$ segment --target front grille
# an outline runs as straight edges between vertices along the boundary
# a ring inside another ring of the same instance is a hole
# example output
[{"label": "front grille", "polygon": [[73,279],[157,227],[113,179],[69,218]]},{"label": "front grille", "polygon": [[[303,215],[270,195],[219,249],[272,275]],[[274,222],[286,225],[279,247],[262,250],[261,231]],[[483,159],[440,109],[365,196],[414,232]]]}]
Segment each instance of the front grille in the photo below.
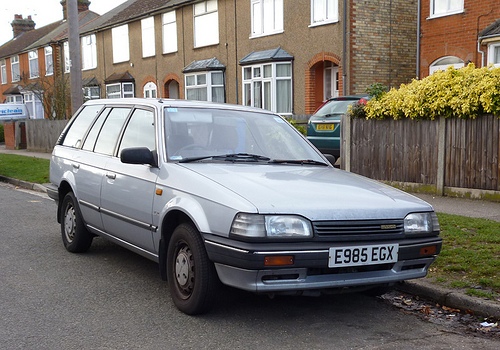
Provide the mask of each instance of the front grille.
[{"label": "front grille", "polygon": [[396,239],[401,237],[404,233],[404,225],[403,220],[357,220],[355,221],[321,221],[313,222],[314,232],[317,237],[327,239],[330,241],[352,241]]}]

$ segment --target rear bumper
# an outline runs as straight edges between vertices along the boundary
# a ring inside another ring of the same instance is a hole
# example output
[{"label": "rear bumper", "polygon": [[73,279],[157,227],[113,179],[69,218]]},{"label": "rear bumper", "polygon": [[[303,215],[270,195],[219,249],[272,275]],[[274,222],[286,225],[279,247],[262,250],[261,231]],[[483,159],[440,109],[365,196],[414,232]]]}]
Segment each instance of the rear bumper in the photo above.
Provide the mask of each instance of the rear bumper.
[{"label": "rear bumper", "polygon": [[[399,244],[398,261],[394,263],[375,265],[366,265],[354,267],[328,268],[329,247],[339,245],[331,243],[308,244],[299,250],[300,244],[254,244],[238,242],[237,246],[227,244],[218,239],[205,238],[206,247],[210,258],[215,264],[219,278],[224,284],[252,292],[281,292],[315,290],[351,287],[357,287],[392,283],[426,276],[429,267],[441,249],[442,241],[439,237],[413,240],[410,242],[393,242]],[[264,265],[265,256],[293,255],[295,261],[292,265],[284,267],[268,267]],[[436,246],[436,253],[431,255],[422,254],[422,249],[430,246]],[[370,242],[375,245],[381,242]]]}]

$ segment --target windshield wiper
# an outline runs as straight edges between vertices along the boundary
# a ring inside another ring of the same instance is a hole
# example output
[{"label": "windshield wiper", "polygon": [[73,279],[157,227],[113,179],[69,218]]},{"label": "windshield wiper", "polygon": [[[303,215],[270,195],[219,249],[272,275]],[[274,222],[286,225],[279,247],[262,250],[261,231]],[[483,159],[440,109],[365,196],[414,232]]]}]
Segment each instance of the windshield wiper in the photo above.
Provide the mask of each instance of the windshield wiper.
[{"label": "windshield wiper", "polygon": [[206,159],[212,159],[228,161],[233,162],[248,162],[269,161],[271,158],[255,154],[241,153],[234,153],[232,154],[217,155],[213,155],[194,157],[190,157],[179,160],[179,163],[184,163],[193,162]]},{"label": "windshield wiper", "polygon": [[329,166],[329,164],[322,162],[309,159],[295,160],[297,159],[274,159],[270,161],[269,162],[269,163],[276,164],[290,164],[309,165]]},{"label": "windshield wiper", "polygon": [[237,162],[253,162],[264,161],[268,161],[271,159],[268,157],[264,156],[255,154],[243,153],[232,153],[234,154],[229,154],[218,156],[213,157],[213,158],[218,159],[222,159],[226,161]]}]

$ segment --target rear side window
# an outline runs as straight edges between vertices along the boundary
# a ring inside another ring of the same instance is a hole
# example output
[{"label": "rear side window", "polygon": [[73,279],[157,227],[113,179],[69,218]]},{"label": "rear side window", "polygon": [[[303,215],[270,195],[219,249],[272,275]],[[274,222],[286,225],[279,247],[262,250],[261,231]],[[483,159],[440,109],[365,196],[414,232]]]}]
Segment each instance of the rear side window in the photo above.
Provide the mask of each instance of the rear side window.
[{"label": "rear side window", "polygon": [[94,152],[100,153],[108,155],[113,155],[117,141],[125,121],[127,117],[130,112],[131,108],[113,108],[108,115],[102,127],[98,137],[95,145]]},{"label": "rear side window", "polygon": [[95,122],[88,134],[84,142],[82,149],[86,150],[93,151],[98,136],[101,130],[103,124],[111,110],[112,109],[108,107],[103,111]]},{"label": "rear side window", "polygon": [[84,107],[80,112],[75,118],[76,118],[72,123],[63,140],[62,145],[70,147],[75,147],[77,148],[81,146],[81,143],[86,132],[94,119],[103,106],[101,105],[93,105]]}]

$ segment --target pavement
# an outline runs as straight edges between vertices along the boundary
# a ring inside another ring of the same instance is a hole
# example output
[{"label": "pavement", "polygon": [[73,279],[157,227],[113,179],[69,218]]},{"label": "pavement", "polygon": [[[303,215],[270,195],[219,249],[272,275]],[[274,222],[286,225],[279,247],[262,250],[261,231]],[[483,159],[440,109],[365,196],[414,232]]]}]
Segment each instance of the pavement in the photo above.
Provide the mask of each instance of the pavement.
[{"label": "pavement", "polygon": [[[500,320],[500,300],[495,301],[469,296],[458,290],[444,288],[432,283],[424,277],[420,279],[410,280],[397,285],[396,288],[404,292],[418,296],[452,308],[460,309],[465,312],[471,312],[476,315],[492,318],[496,320]],[[426,194],[413,193],[413,194],[429,203],[434,207],[435,211],[445,213],[477,218],[484,218],[500,222],[500,202],[495,202],[484,200],[437,196]],[[31,157],[50,159],[51,153],[35,152],[24,150],[10,150],[6,149],[4,144],[0,144],[0,153],[15,154]],[[0,176],[0,181],[7,182],[19,187],[42,192],[46,192],[45,186]]]}]

